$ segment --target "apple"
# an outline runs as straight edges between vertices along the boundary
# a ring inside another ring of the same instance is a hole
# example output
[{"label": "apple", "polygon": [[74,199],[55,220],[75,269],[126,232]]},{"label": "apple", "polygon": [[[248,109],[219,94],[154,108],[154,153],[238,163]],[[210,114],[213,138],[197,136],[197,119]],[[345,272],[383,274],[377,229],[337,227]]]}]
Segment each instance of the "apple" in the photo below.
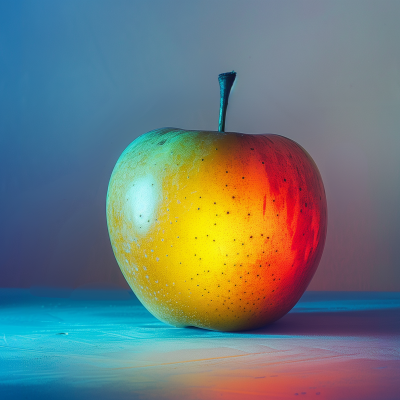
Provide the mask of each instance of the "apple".
[{"label": "apple", "polygon": [[145,133],[132,142],[121,155],[112,173],[107,194],[107,221],[112,248],[123,275],[142,304],[158,319],[177,327],[191,326],[220,331],[237,331],[259,328],[280,318],[292,308],[303,294],[316,270],[324,248],[327,226],[327,205],[323,183],[318,168],[308,153],[293,140],[274,134],[247,134],[224,131],[226,107],[230,89],[235,77],[234,72],[220,75],[221,101],[219,131],[201,131],[164,128]]}]

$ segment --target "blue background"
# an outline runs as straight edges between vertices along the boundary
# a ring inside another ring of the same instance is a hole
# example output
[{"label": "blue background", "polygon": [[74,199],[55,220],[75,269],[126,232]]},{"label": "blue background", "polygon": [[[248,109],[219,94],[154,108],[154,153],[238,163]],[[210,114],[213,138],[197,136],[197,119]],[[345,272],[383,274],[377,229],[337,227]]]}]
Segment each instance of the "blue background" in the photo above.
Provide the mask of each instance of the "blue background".
[{"label": "blue background", "polygon": [[144,132],[165,126],[216,131],[218,122],[219,92],[217,77],[219,73],[234,70],[238,72],[237,83],[231,96],[226,130],[252,133],[277,133],[291,138],[307,149],[319,167],[325,183],[329,210],[329,226],[326,247],[320,266],[309,288],[313,290],[367,290],[398,291],[400,287],[399,248],[400,226],[400,112],[400,24],[400,3],[396,1],[291,1],[88,1],[0,1],[0,287],[127,287],[113,256],[106,227],[105,200],[109,177],[120,154],[131,141]]}]

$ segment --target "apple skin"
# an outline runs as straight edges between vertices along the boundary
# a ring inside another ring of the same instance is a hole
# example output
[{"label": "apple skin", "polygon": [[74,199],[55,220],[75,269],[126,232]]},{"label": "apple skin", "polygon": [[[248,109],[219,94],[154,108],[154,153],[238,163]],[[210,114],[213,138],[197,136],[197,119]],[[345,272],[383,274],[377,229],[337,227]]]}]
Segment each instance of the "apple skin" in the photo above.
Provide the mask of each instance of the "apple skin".
[{"label": "apple skin", "polygon": [[128,283],[142,304],[158,319],[177,327],[191,326],[220,331],[236,331],[260,328],[280,318],[293,308],[306,289],[316,270],[324,248],[327,226],[327,206],[323,183],[316,164],[302,147],[290,139],[274,134],[245,134],[230,132],[190,131],[173,128],[164,128],[146,133],[132,142],[120,157],[112,173],[107,194],[107,220],[110,238],[116,259]]}]

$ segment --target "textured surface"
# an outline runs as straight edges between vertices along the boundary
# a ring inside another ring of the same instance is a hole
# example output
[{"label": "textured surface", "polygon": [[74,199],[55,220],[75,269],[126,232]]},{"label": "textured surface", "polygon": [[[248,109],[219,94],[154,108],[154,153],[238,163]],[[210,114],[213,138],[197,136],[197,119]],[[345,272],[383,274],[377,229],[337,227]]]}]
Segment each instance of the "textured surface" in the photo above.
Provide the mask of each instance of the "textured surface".
[{"label": "textured surface", "polygon": [[143,304],[159,319],[178,327],[191,326],[227,331],[258,328],[281,317],[291,309],[305,291],[319,263],[324,246],[327,226],[326,198],[322,180],[317,167],[305,150],[292,140],[273,134],[252,135],[229,132],[188,131],[172,128],[164,128],[144,134],[129,145],[118,161],[111,177],[107,197],[107,220],[112,246],[119,265],[129,284]]},{"label": "textured surface", "polygon": [[288,399],[292,398],[368,400],[382,399],[394,400],[399,398],[400,384],[400,293],[333,293],[307,292],[293,310],[279,321],[264,329],[240,333],[221,333],[192,328],[181,329],[162,324],[147,312],[128,291],[76,291],[71,293],[46,290],[27,291],[2,289],[0,294],[0,396],[2,400],[25,398],[34,399],[164,399]]}]

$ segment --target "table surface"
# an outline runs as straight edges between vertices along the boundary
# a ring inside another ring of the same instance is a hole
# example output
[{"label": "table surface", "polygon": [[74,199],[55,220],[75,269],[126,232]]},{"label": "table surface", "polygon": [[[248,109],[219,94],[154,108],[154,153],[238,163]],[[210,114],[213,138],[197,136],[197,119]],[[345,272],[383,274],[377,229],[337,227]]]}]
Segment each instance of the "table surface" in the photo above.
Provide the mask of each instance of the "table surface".
[{"label": "table surface", "polygon": [[238,333],[224,333],[193,328],[175,328],[158,321],[142,306],[131,292],[122,290],[76,290],[72,292],[53,289],[0,289],[0,399],[7,399],[157,399],[296,399],[400,399],[400,293],[362,292],[306,292],[291,312],[275,323],[262,329]]}]

